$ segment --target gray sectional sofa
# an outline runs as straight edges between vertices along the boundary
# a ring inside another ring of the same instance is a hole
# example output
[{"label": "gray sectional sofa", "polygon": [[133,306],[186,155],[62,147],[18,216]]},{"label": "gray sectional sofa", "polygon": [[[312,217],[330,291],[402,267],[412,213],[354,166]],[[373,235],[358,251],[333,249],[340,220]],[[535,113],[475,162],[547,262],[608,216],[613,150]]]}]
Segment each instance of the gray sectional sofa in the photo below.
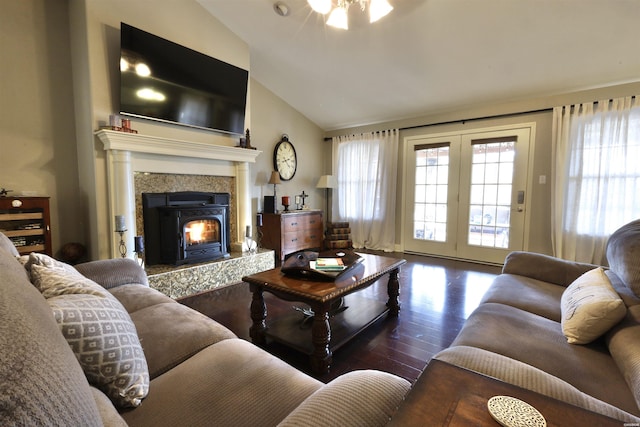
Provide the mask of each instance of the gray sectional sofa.
[{"label": "gray sectional sofa", "polygon": [[478,307],[468,318],[459,334],[450,347],[436,355],[437,359],[472,370],[632,424],[640,421],[640,242],[640,220],[623,226],[610,237],[607,247],[608,268],[604,271],[621,303],[613,302],[617,316],[608,324],[596,316],[582,322],[586,332],[596,331],[595,335],[603,334],[587,344],[569,344],[564,327],[570,323],[576,301],[588,300],[592,291],[573,300],[569,298],[569,287],[584,274],[592,271],[598,266],[571,262],[535,253],[513,252],[506,259],[502,274],[497,277]]},{"label": "gray sectional sofa", "polygon": [[133,260],[123,259],[96,261],[71,267],[44,256],[34,254],[21,260],[10,241],[0,232],[0,426],[58,425],[63,426],[179,426],[316,426],[385,425],[411,385],[404,379],[379,371],[357,371],[346,374],[327,384],[319,382],[248,342],[240,339],[222,325],[148,287],[145,273]]}]

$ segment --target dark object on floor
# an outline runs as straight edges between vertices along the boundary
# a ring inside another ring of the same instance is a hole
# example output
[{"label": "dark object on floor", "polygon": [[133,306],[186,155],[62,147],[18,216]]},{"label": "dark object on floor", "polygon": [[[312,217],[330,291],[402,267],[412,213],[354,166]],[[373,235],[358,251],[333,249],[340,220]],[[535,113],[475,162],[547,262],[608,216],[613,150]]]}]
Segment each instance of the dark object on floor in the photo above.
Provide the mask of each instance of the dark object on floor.
[{"label": "dark object on floor", "polygon": [[84,260],[86,253],[86,248],[83,244],[75,242],[67,243],[60,248],[60,259],[65,262],[71,264],[76,264]]}]

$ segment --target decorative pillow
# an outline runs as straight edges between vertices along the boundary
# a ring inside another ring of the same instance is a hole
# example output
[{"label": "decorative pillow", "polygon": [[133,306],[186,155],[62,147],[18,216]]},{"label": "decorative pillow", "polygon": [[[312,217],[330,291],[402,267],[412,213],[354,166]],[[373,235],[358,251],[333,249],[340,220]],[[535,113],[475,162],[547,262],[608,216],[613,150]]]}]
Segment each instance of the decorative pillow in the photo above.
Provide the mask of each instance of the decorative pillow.
[{"label": "decorative pillow", "polygon": [[46,299],[67,294],[89,294],[105,298],[110,298],[111,294],[105,289],[96,283],[85,277],[76,271],[58,267],[47,267],[40,265],[31,265],[31,282],[42,294]]},{"label": "decorative pillow", "polygon": [[569,343],[574,344],[586,344],[598,338],[623,319],[626,313],[626,306],[613,288],[602,268],[598,267],[583,274],[567,287],[561,298],[562,330]]},{"label": "decorative pillow", "polygon": [[[70,273],[77,272],[73,267],[69,265],[59,261],[45,254],[39,253],[30,253],[27,257],[26,261],[21,261],[27,272],[31,275],[33,266],[37,265],[49,268],[57,268],[61,270],[66,271]],[[32,283],[37,286],[32,280]]]},{"label": "decorative pillow", "polygon": [[139,406],[143,398],[148,394],[149,380],[147,363],[134,326],[128,314],[116,300],[89,294],[74,294],[54,297],[47,300],[64,336],[78,359],[89,382],[102,390],[119,408]]},{"label": "decorative pillow", "polygon": [[38,257],[42,262],[30,264],[32,282],[42,292],[50,306],[63,334],[76,356],[89,382],[106,393],[117,407],[137,407],[148,393],[149,385],[149,376],[147,363],[134,325],[128,313],[117,299],[98,284],[83,276],[72,267],[54,260]]}]

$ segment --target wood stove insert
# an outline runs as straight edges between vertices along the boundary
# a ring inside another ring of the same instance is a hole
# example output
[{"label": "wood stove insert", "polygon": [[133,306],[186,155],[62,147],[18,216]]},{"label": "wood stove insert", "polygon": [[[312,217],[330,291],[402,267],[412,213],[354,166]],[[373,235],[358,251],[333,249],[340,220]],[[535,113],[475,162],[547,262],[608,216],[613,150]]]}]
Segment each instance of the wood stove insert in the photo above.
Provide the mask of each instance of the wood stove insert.
[{"label": "wood stove insert", "polygon": [[142,194],[147,265],[163,264],[178,265],[202,262],[229,257],[230,247],[230,213],[229,209],[230,195],[226,193],[184,192],[175,192],[171,193],[146,193]]}]

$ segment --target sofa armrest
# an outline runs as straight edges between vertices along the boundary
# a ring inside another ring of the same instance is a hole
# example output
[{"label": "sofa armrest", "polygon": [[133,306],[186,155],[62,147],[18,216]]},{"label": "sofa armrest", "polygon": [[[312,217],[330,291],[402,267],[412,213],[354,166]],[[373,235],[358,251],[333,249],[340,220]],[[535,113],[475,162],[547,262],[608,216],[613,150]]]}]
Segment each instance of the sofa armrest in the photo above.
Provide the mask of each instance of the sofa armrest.
[{"label": "sofa armrest", "polygon": [[324,386],[310,396],[304,401],[280,423],[278,427],[294,426],[317,427],[336,426],[365,426],[370,427],[386,425],[410,388],[410,383],[404,379],[385,372],[370,370],[359,370],[342,375]]},{"label": "sofa armrest", "polygon": [[132,259],[124,258],[117,258],[115,259],[101,260],[82,263],[74,266],[80,273],[108,289],[114,288],[126,284],[140,284],[148,286],[148,282],[146,274],[143,268]]},{"label": "sofa armrest", "polygon": [[503,268],[502,273],[509,274],[519,275],[563,286],[567,286],[584,273],[597,267],[596,265],[565,260],[547,255],[530,252],[514,251],[507,255]]}]

